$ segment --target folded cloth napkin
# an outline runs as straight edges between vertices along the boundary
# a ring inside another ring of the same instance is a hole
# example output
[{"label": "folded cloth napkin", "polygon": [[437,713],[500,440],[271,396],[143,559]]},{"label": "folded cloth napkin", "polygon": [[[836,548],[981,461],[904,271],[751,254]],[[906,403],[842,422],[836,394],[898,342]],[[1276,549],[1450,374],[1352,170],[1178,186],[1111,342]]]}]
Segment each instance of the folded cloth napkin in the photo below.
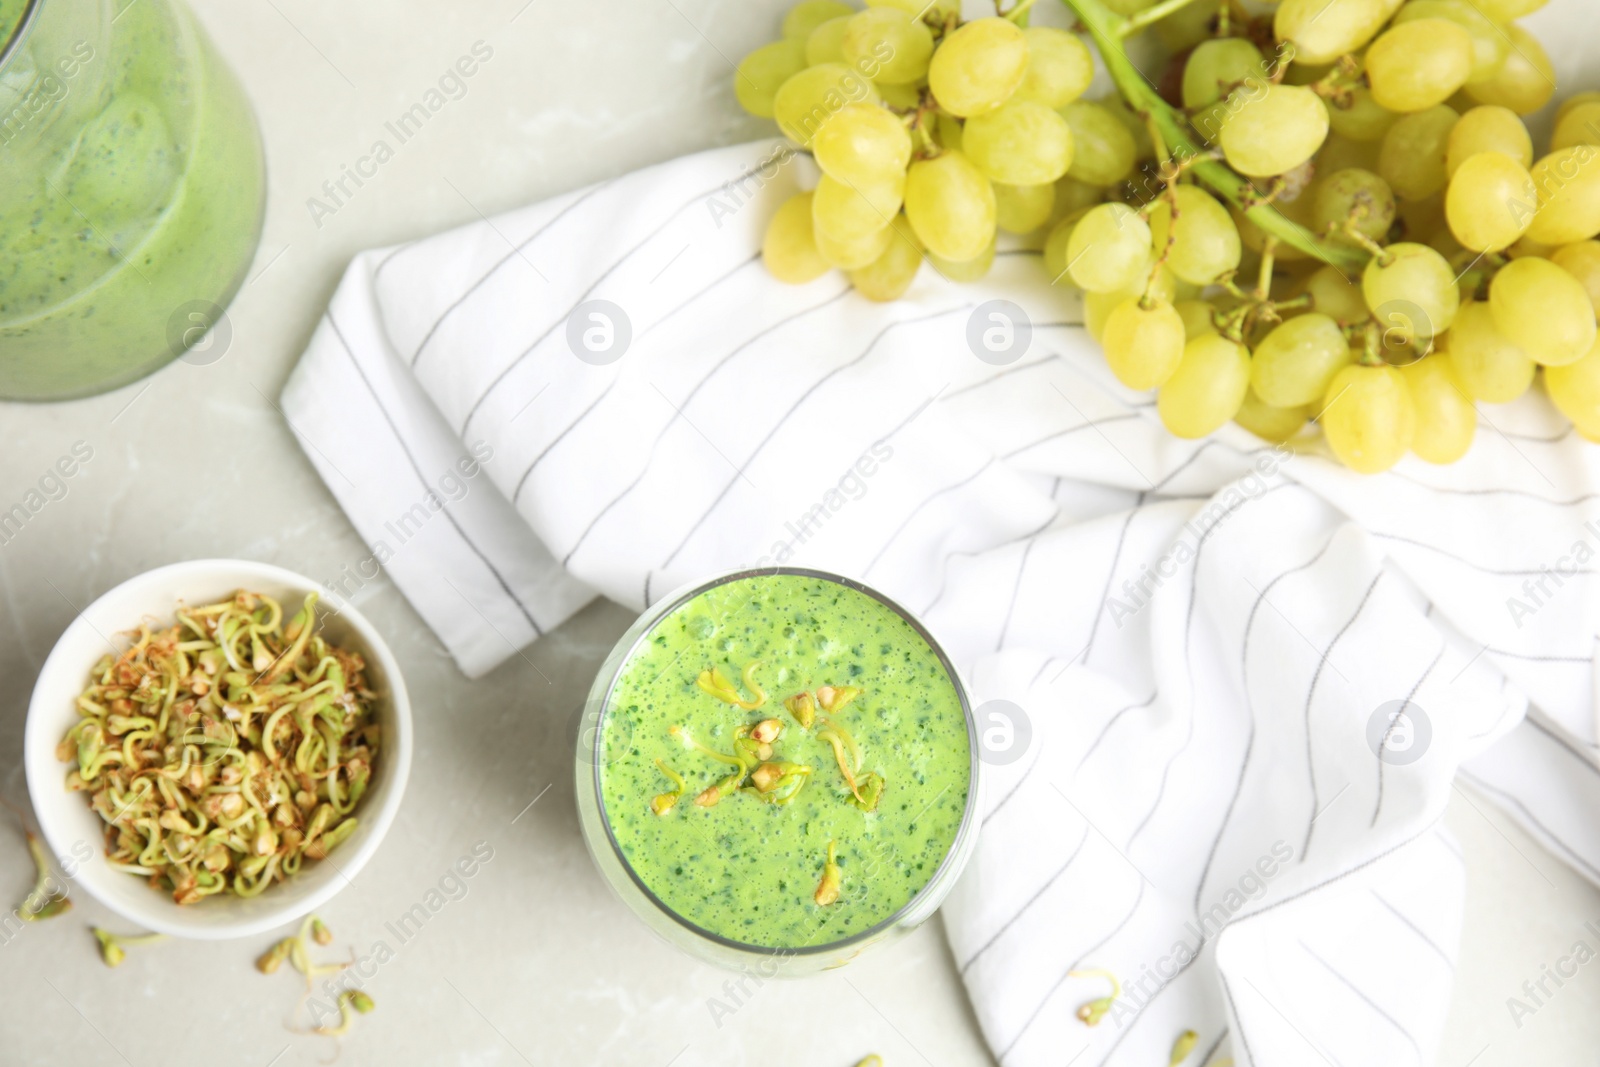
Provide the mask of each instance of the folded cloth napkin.
[{"label": "folded cloth napkin", "polygon": [[[979,851],[944,911],[949,940],[989,1044],[1004,1064],[1158,1064],[1190,1028],[1206,1063],[1432,1064],[1446,1013],[1462,910],[1462,857],[1440,820],[1457,781],[1469,782],[1585,875],[1600,881],[1600,791],[1594,710],[1600,450],[1578,439],[1539,396],[1485,412],[1470,457],[1446,469],[1408,459],[1387,476],[1356,477],[1315,452],[1270,447],[1234,425],[1196,443],[1163,431],[1149,396],[1120,387],[1080,326],[1077,300],[1047,281],[1035,251],[1006,247],[982,283],[955,286],[926,266],[903,301],[877,306],[856,296],[837,272],[798,288],[771,280],[758,258],[763,229],[779,203],[814,179],[808,159],[761,142],[695,155],[353,262],[283,395],[283,410],[308,455],[374,554],[329,581],[349,594],[382,565],[470,676],[492,668],[600,594],[636,609],[705,574],[745,565],[806,564],[860,577],[921,613],[969,678],[979,707],[989,782]],[[1109,973],[1124,991],[1095,1027],[1076,1012],[1110,991]]]}]

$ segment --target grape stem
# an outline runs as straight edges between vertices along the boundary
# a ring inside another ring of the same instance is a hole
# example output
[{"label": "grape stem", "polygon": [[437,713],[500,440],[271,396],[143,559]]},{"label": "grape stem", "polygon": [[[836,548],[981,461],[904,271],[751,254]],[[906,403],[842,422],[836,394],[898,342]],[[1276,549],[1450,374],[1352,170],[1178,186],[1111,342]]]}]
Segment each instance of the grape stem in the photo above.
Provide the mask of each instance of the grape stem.
[{"label": "grape stem", "polygon": [[[1207,155],[1189,139],[1186,118],[1166,103],[1128,58],[1121,41],[1124,27],[1131,21],[1115,14],[1100,0],[1062,0],[1088,29],[1118,90],[1135,110],[1147,116],[1160,129],[1174,158],[1183,161]],[[1240,208],[1251,222],[1286,245],[1348,272],[1359,272],[1368,259],[1362,249],[1330,245],[1318,240],[1311,231],[1293,222],[1270,205],[1259,203],[1259,195],[1249,181],[1214,159],[1202,158],[1191,166],[1198,178],[1223,198]]]},{"label": "grape stem", "polygon": [[[997,14],[1004,18],[1024,27],[1027,25],[1027,15],[1036,0],[1020,0],[1008,10],[1000,13],[997,2]],[[1190,0],[1183,0],[1183,2],[1190,2]]]},{"label": "grape stem", "polygon": [[1196,1],[1194,0],[1162,0],[1162,1],[1142,11],[1127,19],[1119,31],[1119,36],[1126,37],[1137,33],[1154,23],[1161,20]]}]

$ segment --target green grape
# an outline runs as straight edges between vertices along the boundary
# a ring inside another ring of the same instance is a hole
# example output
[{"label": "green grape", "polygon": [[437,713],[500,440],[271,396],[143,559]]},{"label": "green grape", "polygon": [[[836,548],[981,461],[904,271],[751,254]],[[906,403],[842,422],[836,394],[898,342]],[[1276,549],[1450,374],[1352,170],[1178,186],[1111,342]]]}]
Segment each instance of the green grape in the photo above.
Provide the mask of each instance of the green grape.
[{"label": "green grape", "polygon": [[908,84],[917,82],[927,74],[934,47],[932,32],[925,23],[901,10],[891,7],[873,7],[852,16],[841,43],[841,50],[846,62],[881,84]]},{"label": "green grape", "polygon": [[869,104],[848,104],[818,131],[812,142],[813,155],[819,167],[825,174],[845,183],[858,184],[879,182],[902,175],[909,162],[912,150],[911,136],[900,118],[885,108]]},{"label": "green grape", "polygon": [[796,41],[785,39],[764,45],[745,56],[738,65],[734,85],[736,98],[741,106],[752,115],[765,118],[773,118],[775,97],[783,84],[806,67],[804,47]]},{"label": "green grape", "polygon": [[1135,160],[1153,158],[1154,152],[1147,123],[1141,115],[1130,107],[1116,91],[1092,101],[1121,122],[1134,141]]},{"label": "green grape", "polygon": [[1147,294],[1151,300],[1173,303],[1176,295],[1176,282],[1170,272],[1163,268],[1156,272],[1155,282],[1146,294],[1147,279],[1142,279],[1124,290],[1102,293],[1088,292],[1083,295],[1084,326],[1091,338],[1097,342],[1103,341],[1105,328],[1112,313],[1127,300],[1144,298]]},{"label": "green grape", "polygon": [[1472,71],[1473,57],[1472,37],[1461,26],[1445,19],[1427,18],[1412,22],[1398,23],[1375,40],[1366,54],[1366,72],[1374,99],[1388,110],[1404,113],[1416,112],[1443,103],[1465,84]]},{"label": "green grape", "polygon": [[847,271],[859,270],[870,265],[880,257],[894,241],[893,226],[885,225],[875,232],[840,239],[813,225],[813,235],[819,255],[830,264]]},{"label": "green grape", "polygon": [[[1174,190],[1180,213],[1166,264],[1177,278],[1195,285],[1209,285],[1238,268],[1242,252],[1240,234],[1226,208],[1206,192],[1195,185],[1181,184]],[[1173,208],[1164,195],[1156,203],[1149,216],[1153,246],[1158,253],[1167,246]]]},{"label": "green grape", "polygon": [[1319,419],[1330,448],[1345,466],[1359,473],[1377,473],[1391,468],[1411,447],[1415,432],[1416,415],[1414,404],[1401,372],[1394,367],[1353,365],[1342,369],[1329,384]]},{"label": "green grape", "polygon": [[1545,372],[1546,391],[1555,405],[1574,425],[1583,436],[1591,440],[1600,439],[1600,350],[1592,350],[1579,360],[1564,366],[1547,368]]},{"label": "green grape", "polygon": [[1469,36],[1471,43],[1471,67],[1466,81],[1481,81],[1493,76],[1504,61],[1509,50],[1507,39],[1499,27],[1478,9],[1471,0],[1411,0],[1399,9],[1394,18],[1395,26],[1417,20],[1437,18],[1450,21],[1461,27]]},{"label": "green grape", "polygon": [[1200,109],[1189,117],[1189,122],[1197,137],[1208,147],[1216,147],[1220,144],[1221,132],[1232,113],[1232,100],[1217,101]]},{"label": "green grape", "polygon": [[866,0],[867,8],[892,7],[914,16],[941,23],[945,21],[947,15],[959,13],[959,0]]},{"label": "green grape", "polygon": [[842,43],[853,15],[833,18],[817,26],[805,40],[805,58],[807,66],[814,66],[826,63],[845,63]]},{"label": "green grape", "polygon": [[824,63],[804,69],[784,82],[775,97],[773,115],[784,134],[803,146],[808,146],[816,132],[848,103],[857,102],[877,104],[880,98],[872,82],[859,73],[841,63]]},{"label": "green grape", "polygon": [[1027,71],[1028,47],[1023,32],[1011,22],[1003,18],[991,17],[969,21],[944,37],[933,58],[928,74],[930,87],[941,107],[953,114],[966,117],[992,111],[1006,102],[1021,84]]},{"label": "green grape", "polygon": [[1067,249],[1068,270],[1073,281],[1082,289],[1092,292],[1108,292],[1130,288],[1149,273],[1151,262],[1152,235],[1148,224],[1132,208],[1120,203],[1108,203],[1091,208],[1074,228]]},{"label": "green grape", "polygon": [[1325,314],[1313,312],[1292,318],[1277,325],[1256,345],[1251,364],[1251,386],[1262,400],[1275,407],[1296,407],[1312,403],[1323,396],[1330,380],[1350,362],[1349,346],[1337,322]]},{"label": "green grape", "polygon": [[1498,23],[1506,23],[1532,13],[1544,7],[1549,0],[1474,0],[1486,16]]},{"label": "green grape", "polygon": [[1297,62],[1313,65],[1333,63],[1347,54],[1356,52],[1377,33],[1390,14],[1378,0],[1282,0],[1274,19],[1274,29],[1278,41],[1292,41],[1295,46],[1295,58]]},{"label": "green grape", "polygon": [[1504,29],[1508,39],[1509,50],[1505,61],[1492,78],[1468,84],[1465,88],[1467,95],[1480,104],[1504,106],[1520,115],[1527,115],[1541,109],[1555,95],[1556,73],[1548,55],[1534,36],[1516,25],[1505,25]]},{"label": "green grape", "polygon": [[1476,431],[1477,415],[1475,407],[1457,380],[1452,362],[1440,356],[1430,356],[1400,369],[1410,393],[1415,414],[1415,431],[1411,448],[1423,460],[1436,464],[1451,464],[1462,458],[1469,449]]},{"label": "green grape", "polygon": [[1224,425],[1238,413],[1249,389],[1251,356],[1245,347],[1216,333],[1209,333],[1187,342],[1177,368],[1160,388],[1157,399],[1158,413],[1167,430],[1175,436],[1191,439],[1203,437]]},{"label": "green grape", "polygon": [[1059,113],[1043,105],[1029,101],[1012,101],[993,111],[966,119],[963,132],[963,150],[977,167],[994,181],[1018,185],[1029,185],[1053,182],[1066,174],[1074,156],[1073,132]]},{"label": "green grape", "polygon": [[1072,163],[1067,173],[1070,177],[1087,185],[1101,187],[1111,186],[1127,177],[1134,167],[1137,148],[1135,140],[1117,116],[1094,102],[1078,100],[1059,110],[1072,132],[1074,149]]},{"label": "green grape", "polygon": [[1055,202],[1052,214],[1052,223],[1075,211],[1093,206],[1105,200],[1105,193],[1103,189],[1082,182],[1069,176],[1055,183]]},{"label": "green grape", "polygon": [[1552,250],[1549,256],[1550,260],[1578,280],[1589,294],[1596,311],[1600,314],[1600,242],[1589,240],[1571,244]]},{"label": "green grape", "polygon": [[1579,145],[1600,146],[1600,102],[1590,102],[1565,110],[1557,121],[1550,147],[1554,151]]},{"label": "green grape", "polygon": [[905,84],[879,84],[875,83],[883,103],[887,107],[903,114],[911,113],[921,105],[923,89],[921,83]]},{"label": "green grape", "polygon": [[1331,131],[1329,136],[1314,160],[1316,175],[1332,174],[1345,169],[1356,168],[1376,172],[1381,149],[1381,139],[1370,142],[1353,141]]},{"label": "green grape", "polygon": [[1372,96],[1370,89],[1362,84],[1350,88],[1348,100],[1343,108],[1333,101],[1325,101],[1333,133],[1354,142],[1365,143],[1378,141],[1387,133],[1399,116],[1378,104]]},{"label": "green grape", "polygon": [[998,229],[1011,233],[1026,234],[1038,230],[1050,219],[1054,205],[1056,187],[1054,183],[1026,185],[1013,185],[993,182],[996,201],[996,217]]},{"label": "green grape", "polygon": [[1189,56],[1182,72],[1181,97],[1184,108],[1193,110],[1215,103],[1233,91],[1234,87],[1251,79],[1261,81],[1265,79],[1265,63],[1261,52],[1247,39],[1236,37],[1213,38],[1198,45]]},{"label": "green grape", "polygon": [[1282,444],[1296,436],[1307,423],[1310,412],[1309,407],[1280,408],[1268,405],[1250,389],[1234,418],[1235,422],[1260,438],[1273,444]]},{"label": "green grape", "polygon": [[1354,325],[1365,321],[1370,316],[1360,285],[1350,279],[1337,268],[1327,264],[1312,273],[1305,283],[1305,292],[1311,296],[1314,310],[1330,317],[1342,325]]},{"label": "green grape", "polygon": [[1538,193],[1538,211],[1527,231],[1529,237],[1544,244],[1559,245],[1588,239],[1600,232],[1600,153],[1590,146],[1581,145],[1554,152],[1537,162],[1532,169],[1531,176]]},{"label": "green grape", "polygon": [[985,276],[991,268],[996,250],[994,241],[992,240],[981,254],[965,261],[951,261],[930,252],[927,258],[936,271],[949,281],[960,283],[974,282]]},{"label": "green grape", "polygon": [[1511,262],[1499,270],[1489,285],[1489,305],[1497,330],[1536,362],[1549,366],[1561,366],[1582,358],[1596,342],[1597,328],[1594,306],[1582,283],[1554,263],[1533,256]]},{"label": "green grape", "polygon": [[993,240],[996,228],[996,202],[991,183],[961,151],[947,150],[938,156],[913,162],[907,174],[905,189],[906,215],[917,235],[929,252],[953,262],[977,258]]},{"label": "green grape", "polygon": [[1204,334],[1217,332],[1214,317],[1217,309],[1208,301],[1197,299],[1178,300],[1174,305],[1183,325],[1186,342]]},{"label": "green grape", "polygon": [[1101,339],[1108,365],[1118,379],[1129,388],[1142,391],[1159,387],[1172,377],[1184,355],[1186,337],[1183,320],[1171,303],[1163,300],[1152,301],[1147,308],[1137,296],[1126,299],[1113,310],[1106,322]]},{"label": "green grape", "polygon": [[1405,200],[1424,200],[1443,189],[1448,179],[1446,166],[1449,137],[1459,119],[1458,113],[1447,105],[1441,104],[1423,111],[1404,116],[1394,124],[1383,139],[1376,171],[1390,186],[1396,195]]},{"label": "green grape", "polygon": [[769,273],[782,282],[799,285],[812,280],[827,272],[830,266],[818,250],[814,235],[812,219],[812,193],[806,192],[791,197],[782,204],[767,226],[762,245],[763,262]]},{"label": "green grape", "polygon": [[1270,177],[1289,171],[1310,159],[1323,144],[1329,131],[1329,117],[1320,99],[1312,90],[1302,87],[1268,84],[1252,94],[1248,88],[1239,89],[1229,99],[1233,112],[1225,121],[1220,134],[1220,143],[1229,164],[1240,173],[1252,177]]},{"label": "green grape", "polygon": [[1088,89],[1094,74],[1094,60],[1089,48],[1076,36],[1063,30],[1047,27],[1029,27],[1023,31],[1028,57],[1026,72],[1022,82],[1012,97],[1013,101],[1029,100],[1053,109],[1060,108],[1077,99]]},{"label": "green grape", "polygon": [[1154,24],[1154,31],[1169,55],[1178,55],[1211,37],[1220,8],[1220,0],[1196,0],[1177,10]]},{"label": "green grape", "polygon": [[1493,403],[1503,403],[1514,400],[1527,391],[1535,375],[1536,365],[1523,351],[1497,330],[1489,304],[1469,301],[1461,307],[1454,325],[1444,340],[1444,347],[1458,381],[1473,399]]},{"label": "green grape", "polygon": [[864,183],[847,184],[824,173],[815,189],[813,201],[813,221],[816,229],[838,240],[857,241],[875,233],[888,225],[900,210],[905,186],[905,174],[897,172],[890,177]]},{"label": "green grape", "polygon": [[941,147],[948,149],[961,150],[963,146],[964,136],[964,125],[961,119],[941,111],[937,113],[935,130],[937,139]]},{"label": "green grape", "polygon": [[1466,111],[1452,128],[1447,141],[1446,167],[1448,176],[1453,178],[1457,170],[1471,157],[1483,152],[1499,152],[1515,160],[1524,168],[1532,167],[1533,160],[1532,140],[1525,125],[1517,114],[1506,108],[1494,106],[1477,106]]},{"label": "green grape", "polygon": [[1332,173],[1315,187],[1313,229],[1319,233],[1326,233],[1331,225],[1341,237],[1347,224],[1369,239],[1380,242],[1387,234],[1396,216],[1395,198],[1388,184],[1376,174],[1362,168],[1348,168]]},{"label": "green grape", "polygon": [[1565,117],[1574,109],[1585,104],[1600,102],[1600,91],[1584,91],[1569,96],[1558,105],[1555,120],[1558,126]]},{"label": "green grape", "polygon": [[801,0],[786,13],[782,26],[783,37],[806,41],[814,30],[830,20],[855,14],[855,8],[838,0]]},{"label": "green grape", "polygon": [[1375,256],[1364,269],[1362,281],[1363,296],[1391,344],[1415,346],[1417,354],[1426,352],[1436,336],[1450,329],[1459,309],[1460,296],[1454,271],[1444,257],[1430,247],[1413,242],[1390,245],[1381,256]]},{"label": "green grape", "polygon": [[1088,208],[1084,207],[1069,213],[1054,223],[1047,237],[1042,254],[1043,265],[1053,284],[1072,284],[1067,271],[1068,258],[1067,254],[1072,232]]},{"label": "green grape", "polygon": [[1451,231],[1463,247],[1473,252],[1497,252],[1507,248],[1524,235],[1533,219],[1537,198],[1530,173],[1515,160],[1499,152],[1484,152],[1467,160],[1451,180],[1446,197],[1446,215]]},{"label": "green grape", "polygon": [[849,281],[864,298],[877,302],[891,302],[903,296],[913,283],[922,262],[923,250],[903,213],[896,217],[891,226],[891,240],[879,257],[866,266],[848,272]]}]

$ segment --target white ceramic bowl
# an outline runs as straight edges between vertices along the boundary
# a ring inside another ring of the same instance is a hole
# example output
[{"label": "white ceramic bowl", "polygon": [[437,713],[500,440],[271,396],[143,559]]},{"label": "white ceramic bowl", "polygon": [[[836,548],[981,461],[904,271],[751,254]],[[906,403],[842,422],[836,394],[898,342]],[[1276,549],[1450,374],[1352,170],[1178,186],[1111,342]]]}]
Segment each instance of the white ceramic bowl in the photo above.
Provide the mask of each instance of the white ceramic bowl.
[{"label": "white ceramic bowl", "polygon": [[[402,675],[394,656],[371,623],[338,595],[293,572],[263,563],[234,560],[199,560],[168,565],[131,578],[91,603],[63,633],[42,668],[31,697],[25,731],[24,760],[31,799],[49,849],[57,857],[73,891],[81,889],[130,922],[146,929],[184,938],[217,940],[257,935],[310,913],[336,895],[376,852],[399,807],[409,771],[412,741],[411,711]],[[197,605],[220,600],[242,589],[271,595],[292,612],[310,591],[318,592],[323,631],[330,641],[363,654],[382,732],[371,782],[357,810],[358,830],[324,861],[307,861],[296,878],[272,885],[254,899],[218,894],[182,908],[144,878],[111,869],[104,859],[103,819],[90,808],[85,794],[68,792],[63,785],[70,766],[56,759],[55,746],[78,717],[75,703],[94,665],[107,651],[106,638],[125,648],[125,633],[145,618],[167,625],[179,601]]]}]

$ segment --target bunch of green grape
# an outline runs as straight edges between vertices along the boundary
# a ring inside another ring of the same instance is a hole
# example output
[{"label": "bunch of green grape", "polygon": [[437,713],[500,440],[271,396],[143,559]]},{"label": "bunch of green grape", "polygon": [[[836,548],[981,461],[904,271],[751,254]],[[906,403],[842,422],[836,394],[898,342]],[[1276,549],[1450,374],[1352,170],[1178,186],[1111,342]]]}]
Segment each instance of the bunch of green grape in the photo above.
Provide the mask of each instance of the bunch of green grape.
[{"label": "bunch of green grape", "polygon": [[[1124,385],[1154,391],[1163,425],[1177,437],[1201,438],[1233,420],[1268,441],[1284,442],[1320,430],[1335,456],[1357,472],[1384,471],[1409,451],[1434,464],[1457,461],[1473,443],[1479,402],[1504,403],[1526,392],[1542,367],[1546,392],[1584,437],[1600,441],[1600,241],[1600,93],[1579,94],[1562,104],[1548,152],[1537,161],[1524,117],[1551,102],[1555,74],[1540,43],[1515,22],[1546,0],[1284,0],[1256,15],[1231,0],[1064,0],[1080,20],[1077,32],[1027,25],[1031,0],[964,22],[949,0],[869,0],[861,11],[836,0],[803,0],[785,17],[782,40],[756,50],[738,66],[738,99],[814,155],[822,179],[780,207],[765,236],[763,260],[777,278],[799,284],[839,267],[867,299],[896,300],[908,290],[924,260],[947,279],[975,280],[990,268],[997,229],[1029,236],[1053,282],[1082,290],[1085,322]],[[1155,87],[1128,61],[1123,42],[1149,30],[1168,59]],[[1083,99],[1096,70],[1090,38],[1120,91],[1097,101]]]}]

